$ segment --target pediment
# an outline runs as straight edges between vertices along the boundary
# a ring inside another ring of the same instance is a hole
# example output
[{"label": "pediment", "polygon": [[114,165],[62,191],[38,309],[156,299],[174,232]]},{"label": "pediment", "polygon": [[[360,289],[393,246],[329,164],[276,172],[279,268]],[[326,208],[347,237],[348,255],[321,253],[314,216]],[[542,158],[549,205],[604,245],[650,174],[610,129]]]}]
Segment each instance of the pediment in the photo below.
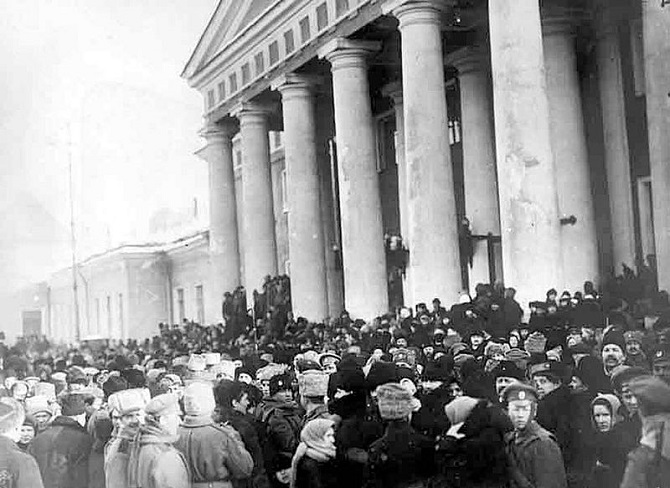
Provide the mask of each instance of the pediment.
[{"label": "pediment", "polygon": [[182,73],[182,77],[189,79],[217,55],[241,32],[251,24],[270,7],[275,4],[277,0],[220,0],[206,28]]}]

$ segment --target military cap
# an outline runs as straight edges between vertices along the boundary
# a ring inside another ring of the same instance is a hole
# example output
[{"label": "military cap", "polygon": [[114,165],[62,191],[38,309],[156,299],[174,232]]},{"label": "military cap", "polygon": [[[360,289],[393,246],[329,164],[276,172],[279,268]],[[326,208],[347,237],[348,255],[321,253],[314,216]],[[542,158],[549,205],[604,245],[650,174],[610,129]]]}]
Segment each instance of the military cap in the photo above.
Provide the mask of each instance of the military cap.
[{"label": "military cap", "polygon": [[270,397],[281,391],[291,389],[291,377],[287,374],[280,374],[272,377],[269,381],[269,389]]},{"label": "military cap", "polygon": [[167,393],[158,395],[149,402],[145,408],[145,414],[155,417],[160,417],[171,414],[179,414],[180,410],[177,396],[173,394]]},{"label": "military cap", "polygon": [[654,348],[651,355],[651,360],[652,364],[668,362],[670,361],[670,344],[660,344]]},{"label": "military cap", "polygon": [[670,386],[658,377],[651,376],[647,375],[634,378],[628,385],[632,393],[638,400],[646,415],[657,415],[655,414],[670,412]]},{"label": "military cap", "polygon": [[516,400],[531,400],[537,402],[539,397],[537,390],[533,387],[524,383],[516,383],[516,382],[509,385],[502,391],[501,396],[503,402],[508,402]]},{"label": "military cap", "polygon": [[297,360],[296,369],[299,373],[303,373],[309,371],[322,371],[321,365],[317,362],[312,360],[306,359],[302,359],[298,361]]},{"label": "military cap", "polygon": [[504,377],[513,378],[523,381],[525,375],[523,370],[516,365],[513,361],[503,360],[491,371],[491,375],[496,379],[500,377]]},{"label": "military cap", "polygon": [[341,360],[341,357],[338,355],[334,353],[329,352],[325,352],[319,356],[319,364],[323,367],[324,367],[326,363],[328,358],[334,359],[338,364]]},{"label": "military cap", "polygon": [[530,366],[530,377],[537,375],[553,376],[562,380],[566,372],[564,366],[560,363],[556,361],[546,361],[541,363]]}]

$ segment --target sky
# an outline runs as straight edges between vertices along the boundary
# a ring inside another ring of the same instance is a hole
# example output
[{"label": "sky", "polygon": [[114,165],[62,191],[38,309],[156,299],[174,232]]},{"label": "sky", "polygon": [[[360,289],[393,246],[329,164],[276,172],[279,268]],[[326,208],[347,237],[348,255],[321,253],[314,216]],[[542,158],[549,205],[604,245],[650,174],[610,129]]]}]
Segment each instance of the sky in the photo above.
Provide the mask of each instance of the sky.
[{"label": "sky", "polygon": [[47,279],[50,272],[67,265],[70,257],[69,165],[71,160],[78,257],[82,258],[118,244],[152,240],[149,222],[156,213],[190,216],[197,200],[199,222],[207,222],[207,165],[193,154],[204,142],[196,135],[202,124],[202,97],[179,76],[217,4],[217,0],[0,0],[0,222],[0,271],[6,287]]}]

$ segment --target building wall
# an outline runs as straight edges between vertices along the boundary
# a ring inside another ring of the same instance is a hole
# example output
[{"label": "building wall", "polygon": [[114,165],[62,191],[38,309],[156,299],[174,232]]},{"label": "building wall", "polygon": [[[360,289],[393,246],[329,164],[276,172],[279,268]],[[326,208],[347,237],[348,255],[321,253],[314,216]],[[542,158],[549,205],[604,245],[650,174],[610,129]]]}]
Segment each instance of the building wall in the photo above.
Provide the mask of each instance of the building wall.
[{"label": "building wall", "polygon": [[207,303],[204,297],[206,296],[209,261],[207,241],[203,241],[193,246],[179,248],[166,254],[171,266],[171,283],[165,285],[171,287],[172,312],[173,310],[172,323],[180,322],[180,305],[179,300],[180,294],[179,289],[183,292],[184,301],[183,308],[184,318],[198,321],[199,312],[198,307],[198,293],[197,288],[201,285],[203,296],[203,309],[201,313],[205,313],[205,322],[221,321],[220,304],[213,304]]}]

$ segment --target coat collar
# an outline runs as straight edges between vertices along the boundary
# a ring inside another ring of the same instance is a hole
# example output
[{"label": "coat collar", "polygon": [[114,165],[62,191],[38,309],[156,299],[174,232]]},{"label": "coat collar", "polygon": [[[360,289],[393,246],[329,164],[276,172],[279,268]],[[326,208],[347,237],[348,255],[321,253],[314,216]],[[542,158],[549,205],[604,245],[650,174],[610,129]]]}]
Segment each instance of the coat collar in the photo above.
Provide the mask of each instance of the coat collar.
[{"label": "coat collar", "polygon": [[213,425],[214,423],[210,415],[200,415],[196,416],[186,415],[182,423],[182,427],[188,428],[203,427],[201,426]]}]

